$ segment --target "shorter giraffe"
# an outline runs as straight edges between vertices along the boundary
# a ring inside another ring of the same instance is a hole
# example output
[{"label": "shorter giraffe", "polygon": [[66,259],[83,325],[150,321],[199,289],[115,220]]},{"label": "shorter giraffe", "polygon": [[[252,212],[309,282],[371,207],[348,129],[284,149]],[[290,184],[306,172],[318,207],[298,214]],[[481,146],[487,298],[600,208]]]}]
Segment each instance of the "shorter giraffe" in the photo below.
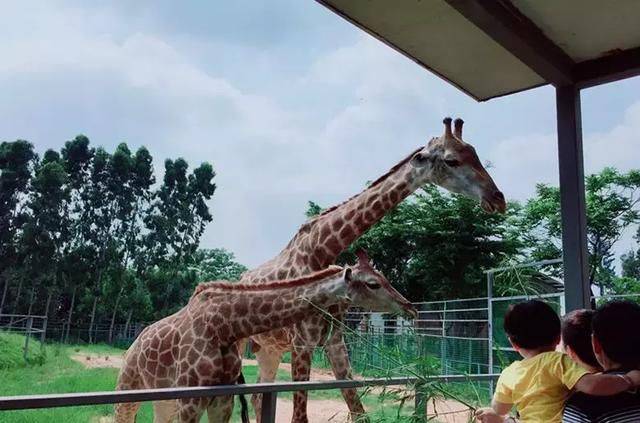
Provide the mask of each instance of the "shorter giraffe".
[{"label": "shorter giraffe", "polygon": [[[297,279],[281,281],[260,285],[237,283],[211,282],[198,285],[186,306],[176,313],[147,327],[128,350],[118,379],[117,390],[190,386],[206,386],[236,383],[241,371],[241,360],[236,341],[252,335],[291,325],[318,311],[350,303],[353,299],[365,307],[416,317],[417,313],[408,301],[392,288],[386,279],[368,264],[360,263],[354,267],[333,266]],[[198,398],[154,402],[154,423],[169,423],[177,417],[179,422],[199,422],[201,415],[207,410],[209,422],[228,422],[233,408],[233,397],[218,397],[214,399]],[[139,403],[116,404],[116,423],[134,423]]]}]

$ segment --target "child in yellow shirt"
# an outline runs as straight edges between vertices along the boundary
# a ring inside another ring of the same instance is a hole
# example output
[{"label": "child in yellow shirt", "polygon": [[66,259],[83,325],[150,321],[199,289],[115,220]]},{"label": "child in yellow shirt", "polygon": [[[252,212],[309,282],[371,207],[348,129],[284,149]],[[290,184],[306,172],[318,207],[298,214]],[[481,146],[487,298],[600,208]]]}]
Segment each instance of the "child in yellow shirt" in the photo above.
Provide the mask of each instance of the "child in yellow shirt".
[{"label": "child in yellow shirt", "polygon": [[624,391],[640,384],[640,371],[632,371],[625,375],[601,374],[593,374],[573,361],[566,354],[554,351],[560,340],[561,327],[560,320],[553,308],[541,301],[532,300],[513,305],[508,310],[504,320],[504,329],[514,349],[522,356],[523,360],[514,362],[503,370],[497,383],[491,408],[478,410],[475,417],[482,422],[496,421],[493,417],[497,413],[505,421],[505,417],[515,404],[520,417],[518,421],[526,423],[561,423],[563,404],[573,389],[593,395],[613,395]]}]

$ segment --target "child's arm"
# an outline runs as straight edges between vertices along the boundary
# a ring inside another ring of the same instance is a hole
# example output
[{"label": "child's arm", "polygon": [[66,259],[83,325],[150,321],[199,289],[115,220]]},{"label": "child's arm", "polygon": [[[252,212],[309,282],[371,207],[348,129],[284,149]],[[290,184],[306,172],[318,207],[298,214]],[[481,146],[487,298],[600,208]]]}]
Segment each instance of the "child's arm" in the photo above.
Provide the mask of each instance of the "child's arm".
[{"label": "child's arm", "polygon": [[502,423],[506,421],[506,417],[509,412],[513,406],[513,404],[502,403],[494,400],[492,402],[492,407],[482,408],[476,410],[475,416],[478,421],[484,423]]},{"label": "child's arm", "polygon": [[493,400],[492,401],[492,408],[496,413],[497,414],[503,416],[507,415],[511,410],[514,404],[510,404],[497,401],[495,399]]},{"label": "child's arm", "polygon": [[587,374],[581,377],[575,385],[575,390],[588,394],[596,396],[605,396],[618,394],[636,386],[640,385],[640,371],[634,370],[625,375],[605,374]]}]

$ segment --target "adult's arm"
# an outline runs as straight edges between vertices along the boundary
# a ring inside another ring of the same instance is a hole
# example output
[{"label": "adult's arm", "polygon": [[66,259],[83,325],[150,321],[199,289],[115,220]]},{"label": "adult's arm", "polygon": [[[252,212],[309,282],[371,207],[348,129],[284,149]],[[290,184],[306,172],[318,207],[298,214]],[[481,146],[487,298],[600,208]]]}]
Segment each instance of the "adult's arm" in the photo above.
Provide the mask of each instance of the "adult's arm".
[{"label": "adult's arm", "polygon": [[625,375],[611,374],[587,374],[581,377],[575,385],[577,391],[596,396],[607,396],[621,393],[636,386],[640,386],[640,371],[634,370]]}]

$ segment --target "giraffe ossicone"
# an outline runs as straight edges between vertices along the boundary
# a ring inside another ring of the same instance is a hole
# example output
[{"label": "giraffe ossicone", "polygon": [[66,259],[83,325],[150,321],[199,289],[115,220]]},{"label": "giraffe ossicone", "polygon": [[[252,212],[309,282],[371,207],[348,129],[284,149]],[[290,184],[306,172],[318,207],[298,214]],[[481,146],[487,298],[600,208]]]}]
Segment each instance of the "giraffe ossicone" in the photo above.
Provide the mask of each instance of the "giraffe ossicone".
[{"label": "giraffe ossicone", "polygon": [[[321,310],[326,310],[330,317],[332,307],[348,307],[354,299],[381,310],[415,317],[417,312],[368,261],[361,258],[355,266],[343,268],[335,265],[296,279],[273,282],[262,285],[222,282],[202,283],[196,288],[187,305],[177,312],[145,328],[127,352],[118,380],[117,389],[163,388],[181,386],[206,386],[236,383],[241,371],[241,358],[236,342],[252,335],[292,325]],[[233,406],[233,397],[218,397],[213,400],[209,398],[199,398],[154,402],[154,423],[168,423],[177,418],[180,423],[199,422],[203,413],[207,410],[209,421],[229,422]],[[134,423],[139,404],[128,403],[116,405],[116,423]]]}]

